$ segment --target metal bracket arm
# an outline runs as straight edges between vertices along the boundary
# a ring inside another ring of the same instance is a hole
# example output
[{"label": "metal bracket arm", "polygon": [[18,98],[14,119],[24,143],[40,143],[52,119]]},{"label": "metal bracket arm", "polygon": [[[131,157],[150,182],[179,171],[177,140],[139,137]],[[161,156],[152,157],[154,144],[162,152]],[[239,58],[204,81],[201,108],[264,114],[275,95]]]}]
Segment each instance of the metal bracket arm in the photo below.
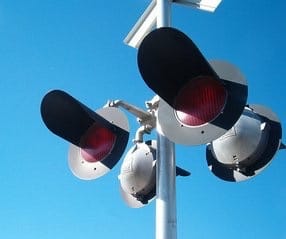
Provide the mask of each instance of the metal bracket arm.
[{"label": "metal bracket arm", "polygon": [[148,134],[150,134],[152,130],[156,127],[156,118],[155,113],[153,109],[153,104],[149,102],[146,103],[146,105],[149,109],[149,111],[145,111],[133,105],[121,100],[115,100],[113,101],[108,101],[107,105],[105,106],[112,107],[121,107],[137,117],[137,120],[141,126],[136,132],[135,139],[132,141],[135,143],[139,142],[143,142],[143,135],[147,133]]}]

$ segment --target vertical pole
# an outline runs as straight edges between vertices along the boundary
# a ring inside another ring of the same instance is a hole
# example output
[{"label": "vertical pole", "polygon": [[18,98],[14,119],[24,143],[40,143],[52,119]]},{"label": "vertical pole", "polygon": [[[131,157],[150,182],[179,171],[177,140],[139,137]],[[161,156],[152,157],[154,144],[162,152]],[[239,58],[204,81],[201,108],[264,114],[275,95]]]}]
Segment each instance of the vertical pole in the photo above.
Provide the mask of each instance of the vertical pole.
[{"label": "vertical pole", "polygon": [[[157,130],[157,137],[158,141],[157,150],[156,178],[156,192],[157,196],[156,203],[156,239],[177,239],[177,229],[176,206],[176,173],[175,150],[174,143],[170,141]],[[157,0],[157,28],[162,27],[169,27],[171,24],[171,0]]]},{"label": "vertical pole", "polygon": [[169,27],[171,24],[171,0],[157,0],[157,20],[157,28],[162,27]]},{"label": "vertical pole", "polygon": [[156,239],[177,239],[177,229],[176,206],[176,175],[175,154],[174,143],[170,141],[164,136],[158,133],[157,157],[156,170],[156,192],[157,196],[156,201]]}]

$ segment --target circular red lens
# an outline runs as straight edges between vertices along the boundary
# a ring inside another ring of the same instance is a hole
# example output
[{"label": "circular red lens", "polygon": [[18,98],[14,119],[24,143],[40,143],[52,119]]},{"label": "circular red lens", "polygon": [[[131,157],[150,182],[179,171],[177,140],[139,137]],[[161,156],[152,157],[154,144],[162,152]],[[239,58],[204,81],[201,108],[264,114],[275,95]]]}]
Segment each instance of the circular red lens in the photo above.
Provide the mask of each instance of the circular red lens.
[{"label": "circular red lens", "polygon": [[95,125],[89,129],[87,133],[83,138],[82,142],[81,143],[81,154],[84,159],[89,162],[95,162],[103,160],[111,151],[115,143],[116,139],[116,135],[113,134],[109,129],[96,125]]},{"label": "circular red lens", "polygon": [[181,89],[176,99],[174,108],[178,119],[182,124],[189,126],[197,126],[202,125],[211,121],[215,119],[222,111],[225,105],[227,94],[225,88],[219,80],[209,77],[201,77],[190,80],[188,84]]}]

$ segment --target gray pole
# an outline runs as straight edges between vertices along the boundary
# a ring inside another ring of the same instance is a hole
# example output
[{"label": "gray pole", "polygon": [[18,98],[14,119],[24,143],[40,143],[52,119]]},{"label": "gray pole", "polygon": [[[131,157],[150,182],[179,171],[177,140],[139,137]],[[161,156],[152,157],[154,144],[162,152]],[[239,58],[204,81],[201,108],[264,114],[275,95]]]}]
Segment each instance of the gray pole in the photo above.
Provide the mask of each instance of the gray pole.
[{"label": "gray pole", "polygon": [[176,175],[175,156],[174,143],[170,141],[164,136],[158,133],[157,159],[156,168],[156,188],[157,192],[156,205],[156,239],[177,239],[177,229],[176,206]]},{"label": "gray pole", "polygon": [[157,0],[157,20],[157,28],[162,27],[167,27],[171,26],[171,0]]},{"label": "gray pole", "polygon": [[[157,130],[158,138],[157,154],[156,175],[156,193],[157,197],[156,202],[156,239],[177,239],[177,229],[176,206],[176,168],[174,143],[170,141]],[[167,27],[171,25],[171,4],[170,0],[157,0],[157,27]],[[157,127],[159,128],[159,124]]]}]

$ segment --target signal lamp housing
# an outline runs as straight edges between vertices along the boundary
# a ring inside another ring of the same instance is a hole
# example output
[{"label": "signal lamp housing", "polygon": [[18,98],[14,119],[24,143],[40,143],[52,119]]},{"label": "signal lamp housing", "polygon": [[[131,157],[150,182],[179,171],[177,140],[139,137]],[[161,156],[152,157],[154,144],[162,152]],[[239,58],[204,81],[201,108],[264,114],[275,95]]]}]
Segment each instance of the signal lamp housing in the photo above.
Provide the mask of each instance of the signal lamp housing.
[{"label": "signal lamp housing", "polygon": [[121,194],[123,198],[127,205],[134,208],[141,207],[147,204],[155,197],[156,193],[156,170],[155,166],[156,160],[156,142],[155,140],[135,144],[128,152],[122,164],[120,173],[119,178],[120,182]]},{"label": "signal lamp housing", "polygon": [[74,175],[82,179],[95,179],[103,175],[111,170],[119,160],[124,151],[128,141],[129,135],[129,127],[127,118],[119,109],[111,107],[102,108],[95,112],[87,107],[65,92],[58,90],[54,90],[45,95],[41,104],[41,112],[42,118],[48,129],[60,137],[71,143],[69,154],[69,166]]},{"label": "signal lamp housing", "polygon": [[202,144],[208,143],[226,133],[234,124],[240,116],[246,103],[248,89],[246,81],[240,71],[232,65],[223,61],[208,62],[190,38],[178,30],[173,28],[164,27],[154,30],[145,37],[139,48],[137,57],[139,70],[144,81],[160,98],[157,118],[160,128],[161,133],[174,142],[187,145]]},{"label": "signal lamp housing", "polygon": [[233,127],[225,134],[208,145],[206,151],[207,162],[210,170],[218,177],[224,180],[236,182],[247,180],[257,175],[269,165],[276,152],[280,149],[282,133],[281,124],[277,116],[269,109],[260,105],[251,105],[245,108],[242,115]]},{"label": "signal lamp housing", "polygon": [[[121,195],[126,204],[130,207],[134,208],[138,208],[148,204],[155,198],[156,194],[156,156],[157,144],[155,140],[152,140],[141,143],[137,143],[130,149],[126,155],[121,168],[120,175],[118,176],[120,183],[120,189]],[[185,177],[190,175],[189,172],[179,167],[176,167],[176,176],[181,176]]]},{"label": "signal lamp housing", "polygon": [[[211,61],[210,64],[220,77],[222,79],[230,79],[219,81],[208,78],[194,80],[195,87],[190,87],[184,88],[182,93],[187,96],[180,97],[176,104],[175,108],[171,107],[164,99],[160,99],[158,110],[158,115],[157,119],[160,130],[164,135],[174,142],[186,145],[195,145],[208,143],[224,134],[233,126],[240,116],[247,100],[247,84],[245,79],[239,70],[231,64],[223,61]],[[182,106],[187,109],[181,110]]]}]

